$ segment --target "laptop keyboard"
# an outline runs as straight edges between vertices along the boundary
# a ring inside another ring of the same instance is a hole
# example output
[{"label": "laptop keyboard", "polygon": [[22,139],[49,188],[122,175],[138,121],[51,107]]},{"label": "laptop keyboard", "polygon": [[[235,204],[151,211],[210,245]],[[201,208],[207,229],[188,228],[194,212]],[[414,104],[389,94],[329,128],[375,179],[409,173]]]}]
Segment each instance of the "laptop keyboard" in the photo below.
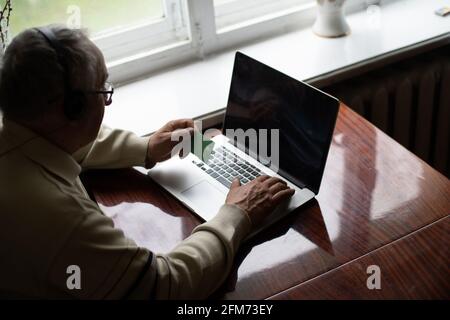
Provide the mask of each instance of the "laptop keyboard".
[{"label": "laptop keyboard", "polygon": [[199,168],[228,188],[229,188],[232,182],[236,177],[240,178],[241,185],[248,183],[257,177],[265,174],[259,169],[243,159],[233,152],[221,146],[212,152],[207,162],[195,161],[191,161]]}]

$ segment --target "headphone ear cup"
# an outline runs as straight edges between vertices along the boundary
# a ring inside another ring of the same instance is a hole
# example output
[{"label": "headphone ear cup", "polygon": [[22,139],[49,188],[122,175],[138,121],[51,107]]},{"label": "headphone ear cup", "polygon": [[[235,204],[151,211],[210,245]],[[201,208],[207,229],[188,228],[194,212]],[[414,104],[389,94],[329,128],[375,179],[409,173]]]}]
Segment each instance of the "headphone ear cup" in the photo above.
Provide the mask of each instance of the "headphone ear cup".
[{"label": "headphone ear cup", "polygon": [[65,99],[64,110],[66,117],[70,120],[76,120],[80,118],[83,113],[86,101],[85,102],[85,97],[83,93],[79,92],[72,92],[72,93],[68,95]]}]

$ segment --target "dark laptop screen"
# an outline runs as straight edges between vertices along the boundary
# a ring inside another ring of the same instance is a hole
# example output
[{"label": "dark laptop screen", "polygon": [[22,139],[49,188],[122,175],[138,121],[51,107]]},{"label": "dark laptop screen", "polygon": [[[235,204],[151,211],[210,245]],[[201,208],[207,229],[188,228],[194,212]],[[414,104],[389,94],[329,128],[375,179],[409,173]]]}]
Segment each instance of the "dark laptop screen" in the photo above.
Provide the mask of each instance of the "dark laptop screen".
[{"label": "dark laptop screen", "polygon": [[[301,187],[305,186],[314,192],[318,193],[339,107],[338,100],[310,86],[290,77],[238,52],[236,56],[224,125],[224,133],[231,138],[229,129],[246,131],[251,128],[257,131],[258,150],[254,150],[256,144],[250,144],[247,138],[244,145],[237,143],[238,139],[234,139],[237,147],[244,150],[248,153],[259,153],[260,161],[264,163],[273,156],[269,150],[277,150],[276,146],[272,146],[271,138],[274,133],[270,129],[278,129],[279,142],[278,149],[279,154],[278,159],[279,174]],[[267,129],[267,151],[261,153],[260,142],[263,136],[260,129]]]}]

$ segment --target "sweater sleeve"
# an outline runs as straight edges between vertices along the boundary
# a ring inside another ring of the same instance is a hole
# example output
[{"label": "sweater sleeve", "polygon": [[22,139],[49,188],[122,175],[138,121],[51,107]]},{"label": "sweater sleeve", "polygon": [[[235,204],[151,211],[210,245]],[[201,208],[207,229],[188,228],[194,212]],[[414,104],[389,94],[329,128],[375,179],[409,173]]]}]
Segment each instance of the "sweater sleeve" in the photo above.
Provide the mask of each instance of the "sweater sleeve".
[{"label": "sweater sleeve", "polygon": [[[119,229],[115,228],[111,219],[100,214],[95,206],[86,203],[86,215],[70,235],[67,241],[53,260],[48,272],[46,296],[68,299],[167,299],[199,299],[206,298],[222,284],[230,272],[235,254],[241,242],[248,234],[251,227],[250,219],[242,210],[235,206],[227,205],[222,206],[219,212],[212,220],[197,227],[189,237],[183,241],[169,253],[156,255],[144,248],[140,248]],[[71,290],[67,284],[70,279],[66,271],[72,264],[80,269],[80,290]]]},{"label": "sweater sleeve", "polygon": [[156,269],[156,278],[154,290],[155,299],[202,299],[207,297],[215,291],[223,282],[230,272],[235,255],[241,242],[248,234],[251,228],[250,218],[238,206],[228,205],[223,205],[218,213],[212,220],[197,227],[190,236],[169,253],[164,255],[154,255],[153,265]]},{"label": "sweater sleeve", "polygon": [[116,129],[112,129],[106,126],[102,126],[96,139],[87,145],[75,152],[73,156],[83,169],[107,168],[120,168],[136,166],[144,166],[147,152],[149,137],[140,137],[133,133],[128,131]]}]

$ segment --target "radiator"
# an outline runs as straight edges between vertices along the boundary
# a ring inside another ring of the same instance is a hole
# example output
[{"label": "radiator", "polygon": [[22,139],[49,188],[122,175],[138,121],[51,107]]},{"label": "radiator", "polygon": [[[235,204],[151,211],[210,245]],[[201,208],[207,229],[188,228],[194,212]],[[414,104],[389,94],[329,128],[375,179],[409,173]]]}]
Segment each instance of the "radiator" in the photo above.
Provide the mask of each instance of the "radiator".
[{"label": "radiator", "polygon": [[404,146],[449,178],[450,174],[450,78],[450,48],[446,47],[422,55],[366,74],[340,83],[324,89],[334,95]]}]

